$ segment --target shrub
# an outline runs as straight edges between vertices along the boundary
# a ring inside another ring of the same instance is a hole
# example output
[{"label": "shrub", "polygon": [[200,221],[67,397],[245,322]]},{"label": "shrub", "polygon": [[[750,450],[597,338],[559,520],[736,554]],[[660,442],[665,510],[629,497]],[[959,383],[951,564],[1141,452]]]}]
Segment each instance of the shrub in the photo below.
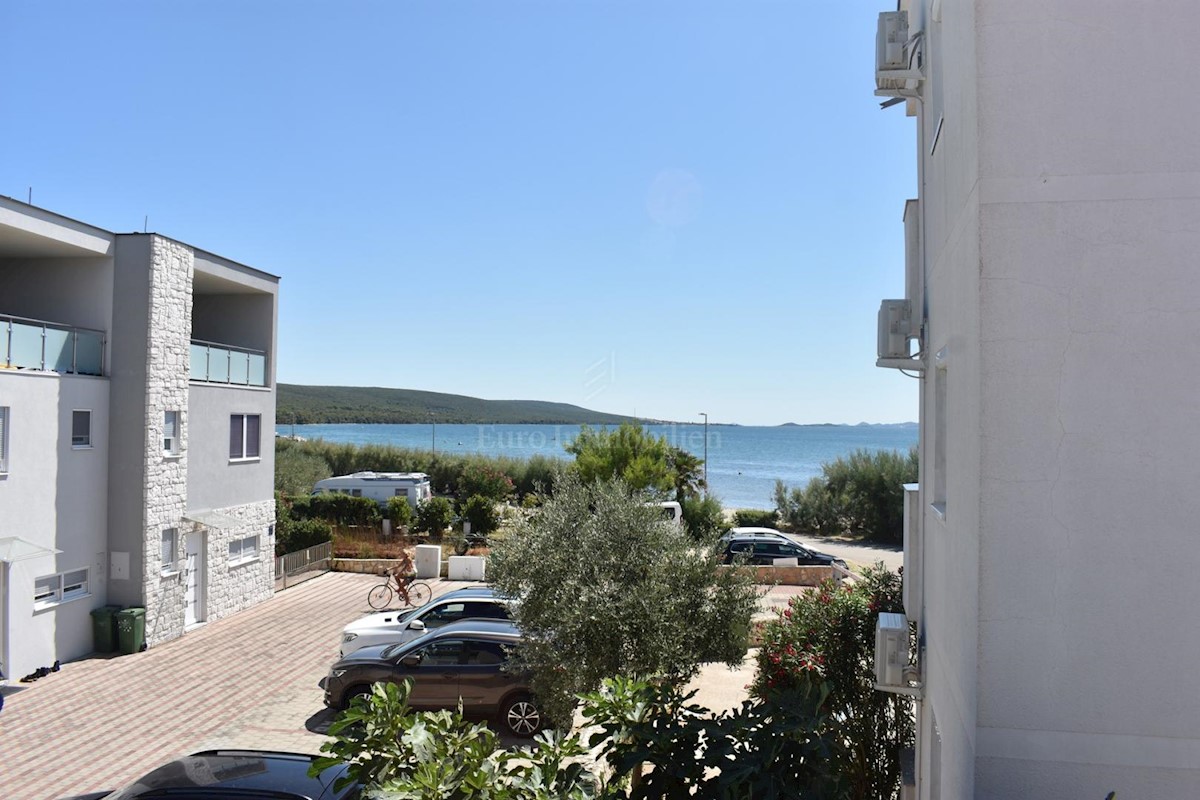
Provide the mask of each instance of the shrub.
[{"label": "shrub", "polygon": [[700,541],[715,538],[725,531],[726,526],[723,509],[718,499],[713,496],[687,495],[680,501],[684,526],[693,539]]},{"label": "shrub", "polygon": [[449,500],[442,497],[434,497],[418,504],[415,521],[412,527],[415,532],[424,532],[433,535],[440,535],[449,527],[453,518],[453,510]]},{"label": "shrub", "polygon": [[778,516],[776,510],[740,509],[734,513],[734,524],[738,527],[756,527],[773,528],[777,525]]},{"label": "shrub", "polygon": [[292,508],[295,515],[313,519],[321,519],[336,525],[376,525],[383,519],[379,505],[373,499],[336,493],[322,493],[294,503]]},{"label": "shrub", "polygon": [[276,522],[275,555],[280,556],[328,541],[332,538],[332,527],[322,520],[298,518],[293,512],[291,501],[280,493],[276,493]]},{"label": "shrub", "polygon": [[774,498],[780,518],[794,530],[819,534],[847,533],[886,543],[901,544],[903,537],[903,485],[918,480],[917,450],[913,447],[906,455],[893,451],[856,451],[847,457],[823,464],[823,477],[813,479],[805,489],[789,488],[780,481],[776,483]]},{"label": "shrub", "polygon": [[497,501],[504,501],[513,493],[514,487],[513,480],[497,468],[474,462],[468,464],[458,478],[457,493],[461,498],[470,498],[476,496]]},{"label": "shrub", "polygon": [[792,692],[825,685],[830,695],[821,710],[837,721],[838,744],[832,759],[833,766],[844,777],[851,798],[898,798],[901,784],[900,749],[911,746],[915,737],[911,699],[874,690],[875,621],[879,613],[902,611],[900,577],[879,565],[865,571],[863,581],[853,584],[826,581],[814,592],[794,597],[778,618],[764,625],[752,695],[769,701]]},{"label": "shrub", "polygon": [[390,519],[394,529],[397,529],[408,526],[412,523],[413,517],[413,510],[406,497],[402,496],[396,496],[388,499],[387,510],[388,518]]},{"label": "shrub", "polygon": [[462,513],[464,519],[470,523],[470,529],[473,534],[486,535],[497,529],[500,524],[495,502],[490,498],[478,495],[473,495],[464,504]]},{"label": "shrub", "polygon": [[462,800],[479,797],[500,800],[585,800],[594,796],[595,780],[578,763],[570,763],[584,752],[577,738],[542,732],[531,749],[510,752],[502,746],[498,735],[485,725],[468,723],[460,714],[448,711],[414,713],[407,704],[411,682],[400,684],[376,683],[369,696],[353,698],[350,706],[328,729],[333,740],[320,746],[326,756],[316,759],[308,771],[313,778],[323,770],[341,763],[348,764],[347,775],[335,782],[337,792],[355,780],[369,788],[364,796],[406,798],[410,800]]},{"label": "shrub", "polygon": [[[840,781],[830,762],[837,740],[828,728],[822,706],[828,692],[822,685],[806,686],[776,698],[743,702],[740,708],[715,715],[703,707],[688,704],[694,693],[685,694],[671,684],[617,678],[604,681],[601,691],[585,696],[584,718],[599,730],[586,744],[597,747],[618,779],[631,779],[630,793],[611,788],[605,798],[727,798],[731,800],[756,800],[760,798],[836,798],[842,796]],[[644,778],[639,774],[644,763],[652,767]]]}]

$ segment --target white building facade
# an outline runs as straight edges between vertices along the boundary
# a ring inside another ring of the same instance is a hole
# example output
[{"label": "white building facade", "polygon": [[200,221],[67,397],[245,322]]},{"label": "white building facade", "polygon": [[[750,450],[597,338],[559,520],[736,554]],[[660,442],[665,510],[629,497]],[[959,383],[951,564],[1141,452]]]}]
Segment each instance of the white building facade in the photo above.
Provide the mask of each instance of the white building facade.
[{"label": "white building facade", "polygon": [[921,376],[921,481],[908,524],[909,618],[917,620],[921,678],[915,794],[922,798],[1009,798],[1200,797],[1200,697],[1190,673],[1200,657],[1200,627],[1190,619],[1200,565],[1200,424],[1200,108],[1192,102],[1200,5],[1188,0],[1100,4],[1078,0],[915,0],[900,5],[908,14],[908,54],[920,77],[891,85],[918,125],[919,200],[907,206],[909,293],[919,334],[910,364]]},{"label": "white building facade", "polygon": [[11,681],[56,662],[82,657],[93,651],[92,610],[105,605],[145,608],[145,639],[149,646],[182,635],[190,627],[241,610],[270,596],[273,590],[273,479],[274,371],[278,278],[155,234],[115,234],[6,198],[0,198],[0,672]]}]

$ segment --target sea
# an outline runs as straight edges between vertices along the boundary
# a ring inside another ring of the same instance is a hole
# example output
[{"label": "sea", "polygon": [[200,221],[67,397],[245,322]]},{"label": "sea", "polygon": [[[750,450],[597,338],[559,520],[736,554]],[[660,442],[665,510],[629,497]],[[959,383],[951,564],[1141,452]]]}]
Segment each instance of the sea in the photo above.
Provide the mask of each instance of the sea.
[{"label": "sea", "polygon": [[[918,441],[918,427],[915,423],[900,425],[790,425],[769,427],[713,425],[707,427],[707,478],[710,490],[727,508],[773,509],[773,494],[777,479],[791,487],[802,486],[821,474],[822,465],[859,449],[906,451]],[[473,454],[527,458],[534,455],[572,459],[563,449],[579,432],[578,425],[394,424],[332,424],[324,425],[279,425],[277,433],[338,443],[389,445],[418,449],[435,449],[437,453]],[[705,425],[673,423],[669,424],[643,424],[644,430],[702,458],[706,455]]]}]

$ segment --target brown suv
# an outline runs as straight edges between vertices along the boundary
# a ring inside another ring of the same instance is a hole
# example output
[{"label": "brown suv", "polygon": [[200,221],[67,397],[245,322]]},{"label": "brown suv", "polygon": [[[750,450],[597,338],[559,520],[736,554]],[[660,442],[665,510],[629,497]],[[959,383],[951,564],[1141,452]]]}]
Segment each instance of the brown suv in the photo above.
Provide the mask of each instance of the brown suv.
[{"label": "brown suv", "polygon": [[529,689],[527,677],[505,671],[509,650],[521,644],[521,635],[510,621],[473,619],[447,625],[406,643],[362,648],[335,663],[322,683],[326,706],[343,709],[353,696],[370,693],[373,682],[412,680],[409,704],[414,710],[457,709],[461,700],[464,715],[498,719],[505,729],[518,736],[530,737],[542,727],[542,717]]}]

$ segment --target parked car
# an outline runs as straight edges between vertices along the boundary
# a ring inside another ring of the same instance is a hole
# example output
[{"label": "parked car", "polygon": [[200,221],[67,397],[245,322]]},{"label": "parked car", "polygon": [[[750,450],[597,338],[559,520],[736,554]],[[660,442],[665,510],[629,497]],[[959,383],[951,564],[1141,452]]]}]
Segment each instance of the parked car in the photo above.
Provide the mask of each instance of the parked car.
[{"label": "parked car", "polygon": [[508,611],[509,599],[498,596],[490,587],[469,587],[445,594],[416,609],[382,612],[368,615],[347,625],[343,630],[340,653],[343,658],[364,647],[404,643],[450,623],[465,619],[478,618],[506,620],[510,618]]},{"label": "parked car", "polygon": [[734,535],[726,539],[722,553],[722,562],[732,564],[735,560],[754,565],[772,565],[776,559],[795,558],[798,565],[808,565],[825,566],[835,564],[843,569],[847,568],[846,562],[842,559],[807,548],[790,539],[780,539],[755,533]]},{"label": "parked car", "polygon": [[457,709],[461,705],[464,715],[497,719],[505,730],[519,736],[531,736],[543,727],[541,714],[524,675],[506,671],[511,649],[520,645],[521,635],[512,622],[474,619],[450,624],[404,644],[362,648],[335,663],[321,684],[325,691],[324,702],[331,708],[345,708],[354,696],[369,694],[374,683],[413,681],[408,703],[415,710]]},{"label": "parked car", "polygon": [[759,527],[734,527],[729,530],[719,538],[719,542],[723,545],[727,544],[730,539],[734,537],[745,537],[756,536],[762,538],[767,538],[791,543],[795,541],[792,538],[774,529]]},{"label": "parked car", "polygon": [[175,760],[157,768],[128,786],[115,792],[84,795],[75,800],[146,800],[164,798],[175,800],[216,800],[220,798],[238,798],[242,800],[358,800],[361,787],[355,783],[336,792],[334,782],[345,775],[348,766],[342,764],[328,768],[315,777],[309,777],[308,770],[316,756],[257,750],[213,750],[201,752]]}]

